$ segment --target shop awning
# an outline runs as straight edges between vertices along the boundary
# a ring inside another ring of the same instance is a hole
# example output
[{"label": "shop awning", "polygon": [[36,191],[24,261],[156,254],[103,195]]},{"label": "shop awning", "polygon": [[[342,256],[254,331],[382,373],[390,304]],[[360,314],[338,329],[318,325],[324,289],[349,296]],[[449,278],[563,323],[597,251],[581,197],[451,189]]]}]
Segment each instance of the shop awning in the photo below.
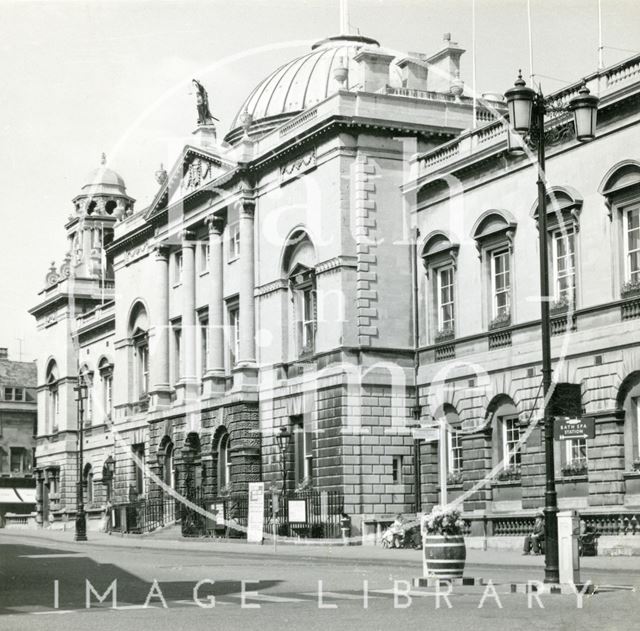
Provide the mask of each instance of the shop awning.
[{"label": "shop awning", "polygon": [[35,496],[35,488],[0,488],[0,504],[13,504],[20,503],[35,504],[36,501]]}]

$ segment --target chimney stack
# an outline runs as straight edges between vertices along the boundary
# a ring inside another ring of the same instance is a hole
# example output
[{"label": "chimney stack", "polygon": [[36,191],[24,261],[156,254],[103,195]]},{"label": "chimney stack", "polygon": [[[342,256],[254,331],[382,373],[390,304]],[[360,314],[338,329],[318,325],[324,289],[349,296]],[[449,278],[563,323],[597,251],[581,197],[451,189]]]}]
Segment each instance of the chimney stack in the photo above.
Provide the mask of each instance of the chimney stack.
[{"label": "chimney stack", "polygon": [[8,359],[8,348],[4,347],[0,347],[0,360],[4,359]]},{"label": "chimney stack", "polygon": [[459,76],[460,66],[460,58],[465,51],[457,43],[452,41],[450,32],[443,35],[443,47],[437,52],[424,60],[428,65],[430,71],[428,75],[428,90],[443,93],[449,93],[452,87],[456,82]]}]

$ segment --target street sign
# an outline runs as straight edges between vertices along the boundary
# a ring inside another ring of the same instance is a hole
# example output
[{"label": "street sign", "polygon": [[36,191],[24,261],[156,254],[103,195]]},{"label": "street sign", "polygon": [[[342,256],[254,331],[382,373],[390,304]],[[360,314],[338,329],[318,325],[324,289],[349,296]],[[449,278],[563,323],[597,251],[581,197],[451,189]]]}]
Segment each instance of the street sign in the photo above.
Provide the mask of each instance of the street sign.
[{"label": "street sign", "polygon": [[258,482],[254,483],[249,483],[248,523],[247,526],[247,542],[262,542],[263,537],[264,519],[264,482]]},{"label": "street sign", "polygon": [[426,442],[433,442],[439,440],[440,431],[439,427],[421,427],[412,429],[412,436],[414,440],[422,440]]},{"label": "street sign", "polygon": [[288,513],[289,511],[288,520],[291,523],[303,523],[307,521],[306,516],[306,500],[289,500],[288,503]]},{"label": "street sign", "polygon": [[595,418],[556,418],[554,425],[554,439],[559,440],[584,439],[591,439],[595,438]]}]

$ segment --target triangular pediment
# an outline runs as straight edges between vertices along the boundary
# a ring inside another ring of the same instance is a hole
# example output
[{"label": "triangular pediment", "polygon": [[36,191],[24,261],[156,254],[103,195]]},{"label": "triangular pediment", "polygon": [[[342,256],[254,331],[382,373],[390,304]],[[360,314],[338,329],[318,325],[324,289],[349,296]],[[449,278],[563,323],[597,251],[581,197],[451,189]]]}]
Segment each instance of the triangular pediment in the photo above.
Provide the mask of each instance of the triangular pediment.
[{"label": "triangular pediment", "polygon": [[180,156],[167,176],[166,180],[161,186],[146,214],[146,218],[150,218],[164,209],[184,200],[217,179],[233,170],[234,165],[216,154],[205,149],[187,145],[183,150]]}]

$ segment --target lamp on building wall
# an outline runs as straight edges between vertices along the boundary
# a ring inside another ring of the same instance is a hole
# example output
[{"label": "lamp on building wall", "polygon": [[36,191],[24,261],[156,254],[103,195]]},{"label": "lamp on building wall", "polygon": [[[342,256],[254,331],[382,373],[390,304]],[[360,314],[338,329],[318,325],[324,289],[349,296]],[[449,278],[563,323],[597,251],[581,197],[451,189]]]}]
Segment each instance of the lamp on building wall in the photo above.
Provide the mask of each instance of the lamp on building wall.
[{"label": "lamp on building wall", "polygon": [[286,494],[287,486],[287,469],[286,454],[291,440],[292,434],[290,430],[285,426],[281,427],[276,437],[279,450],[282,479],[282,491],[283,499]]},{"label": "lamp on building wall", "polygon": [[83,486],[84,482],[83,444],[84,442],[83,430],[84,422],[84,402],[86,399],[88,391],[84,375],[80,372],[78,386],[74,389],[76,393],[78,433],[78,459],[76,503],[75,536],[75,541],[87,541],[86,528],[86,514],[84,508]]},{"label": "lamp on building wall", "polygon": [[559,114],[571,112],[577,141],[589,141],[595,137],[597,111],[599,99],[591,95],[586,85],[582,86],[577,95],[565,106],[558,101],[546,100],[540,89],[536,91],[526,85],[520,73],[514,87],[505,92],[507,102],[510,126],[510,133],[514,132],[528,137],[529,144],[537,149],[538,228],[540,244],[541,335],[542,341],[542,370],[544,405],[543,419],[544,427],[545,462],[545,583],[559,583],[559,560],[557,514],[558,509],[555,485],[553,427],[549,401],[552,382],[550,343],[548,257],[548,246],[545,171],[545,147],[546,135],[558,137],[559,129],[565,125],[562,119],[545,134],[545,113]]}]

